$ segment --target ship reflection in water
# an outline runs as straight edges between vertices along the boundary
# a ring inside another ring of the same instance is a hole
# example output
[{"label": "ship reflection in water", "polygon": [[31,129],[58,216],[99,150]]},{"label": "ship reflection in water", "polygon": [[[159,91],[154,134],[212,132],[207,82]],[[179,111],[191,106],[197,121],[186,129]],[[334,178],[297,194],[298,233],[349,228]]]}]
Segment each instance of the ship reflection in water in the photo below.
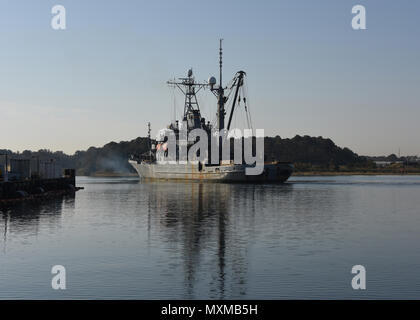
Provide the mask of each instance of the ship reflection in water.
[{"label": "ship reflection in water", "polygon": [[[259,185],[210,183],[140,182],[131,179],[79,178],[78,184],[86,187],[73,198],[65,198],[34,206],[25,205],[2,211],[0,215],[0,226],[3,232],[0,260],[0,298],[33,298],[196,299],[211,299],[346,298],[370,297],[383,298],[420,298],[420,281],[417,272],[420,266],[419,233],[415,226],[420,225],[420,218],[416,210],[420,205],[417,195],[420,190],[420,179],[415,177],[394,178],[378,177],[331,177],[327,178],[295,178],[285,185]],[[351,290],[351,266],[362,263],[367,269],[369,290],[362,293]],[[51,290],[51,266],[59,264],[66,267],[67,287],[65,291]]]},{"label": "ship reflection in water", "polygon": [[[238,193],[233,192],[231,185],[214,183],[205,184],[201,183],[189,183],[178,185],[170,183],[164,186],[160,183],[152,183],[148,194],[149,208],[155,212],[160,212],[158,219],[148,217],[164,227],[164,235],[168,243],[174,244],[173,250],[181,249],[180,253],[184,266],[184,275],[187,298],[194,298],[196,286],[201,281],[200,277],[202,273],[206,273],[207,281],[204,288],[208,291],[206,295],[221,299],[225,298],[225,286],[229,285],[230,294],[237,296],[245,295],[247,290],[247,253],[244,244],[247,240],[252,223],[256,211],[253,207],[256,186],[246,186],[246,193],[251,197],[247,199],[245,195],[239,188]],[[241,208],[244,206],[251,208],[251,215],[241,218]],[[292,187],[289,185],[280,187],[280,192],[286,192]],[[172,190],[176,185],[176,192]]]}]

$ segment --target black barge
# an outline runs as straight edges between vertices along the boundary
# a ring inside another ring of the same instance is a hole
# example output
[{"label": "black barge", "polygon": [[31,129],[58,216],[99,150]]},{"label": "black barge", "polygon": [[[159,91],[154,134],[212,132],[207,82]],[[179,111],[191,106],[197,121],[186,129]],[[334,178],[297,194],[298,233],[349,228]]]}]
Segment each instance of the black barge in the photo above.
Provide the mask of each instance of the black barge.
[{"label": "black barge", "polygon": [[82,188],[76,187],[75,170],[73,169],[65,169],[63,177],[49,179],[37,178],[33,178],[24,180],[10,181],[6,181],[0,182],[0,206],[8,205],[16,203],[31,201],[37,202],[55,197],[74,193]]}]

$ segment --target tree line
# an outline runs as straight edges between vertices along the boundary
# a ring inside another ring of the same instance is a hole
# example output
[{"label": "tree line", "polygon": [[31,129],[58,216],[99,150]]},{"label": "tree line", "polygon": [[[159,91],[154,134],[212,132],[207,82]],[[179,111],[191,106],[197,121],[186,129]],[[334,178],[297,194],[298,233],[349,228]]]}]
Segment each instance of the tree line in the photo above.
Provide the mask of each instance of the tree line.
[{"label": "tree line", "polygon": [[[351,168],[360,167],[372,167],[374,162],[366,157],[360,156],[347,148],[342,148],[336,145],[332,140],[320,137],[301,136],[297,135],[293,138],[286,138],[284,139],[279,136],[265,138],[264,145],[265,157],[267,161],[288,161],[294,163],[298,171],[306,171],[314,169],[321,170],[338,170],[344,166]],[[81,151],[77,151],[72,155],[68,155],[59,150],[55,152],[44,149],[36,151],[32,151],[26,150],[20,153],[13,152],[10,150],[0,150],[0,154],[8,153],[11,157],[24,158],[38,157],[41,160],[47,160],[54,159],[64,168],[75,168],[78,175],[90,175],[111,173],[120,174],[134,173],[134,170],[128,162],[128,158],[133,154],[139,155],[149,150],[149,140],[143,136],[130,141],[111,142],[101,147],[92,147],[87,150]]]}]

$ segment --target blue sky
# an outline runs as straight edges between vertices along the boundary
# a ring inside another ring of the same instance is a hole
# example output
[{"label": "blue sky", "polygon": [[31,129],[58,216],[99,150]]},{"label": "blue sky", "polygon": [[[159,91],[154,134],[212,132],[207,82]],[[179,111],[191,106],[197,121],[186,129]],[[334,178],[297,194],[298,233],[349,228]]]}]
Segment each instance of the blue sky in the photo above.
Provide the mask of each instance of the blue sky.
[{"label": "blue sky", "polygon": [[[268,136],[292,137],[297,134],[328,137],[341,146],[345,146],[360,154],[371,155],[397,153],[400,147],[402,154],[420,154],[419,132],[420,70],[420,5],[419,1],[354,0],[214,1],[181,1],[13,0],[0,0],[0,147],[17,150],[47,148],[71,153],[92,146],[101,146],[110,141],[129,140],[146,134],[146,123],[150,120],[154,132],[170,122],[173,112],[173,92],[165,83],[168,79],[185,74],[188,68],[193,67],[197,79],[204,80],[211,75],[218,75],[218,38],[224,38],[224,80],[230,80],[239,69],[248,73],[249,96],[254,127],[263,128]],[[65,6],[67,13],[67,30],[57,32],[51,28],[51,8],[57,4]],[[351,8],[357,4],[365,5],[367,13],[367,30],[356,31],[351,28]],[[214,113],[216,106],[208,95],[204,95],[202,105],[205,114]],[[183,105],[178,95],[177,108],[179,113]]]}]

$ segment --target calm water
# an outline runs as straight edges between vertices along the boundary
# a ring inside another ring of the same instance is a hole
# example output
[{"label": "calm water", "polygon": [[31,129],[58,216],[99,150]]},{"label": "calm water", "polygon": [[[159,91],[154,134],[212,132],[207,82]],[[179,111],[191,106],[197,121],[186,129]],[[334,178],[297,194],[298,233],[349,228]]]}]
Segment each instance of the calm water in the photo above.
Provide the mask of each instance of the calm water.
[{"label": "calm water", "polygon": [[[35,206],[21,206],[0,214],[0,298],[16,298],[59,299],[63,298],[194,299],[214,299],[345,298],[398,298],[420,299],[420,177],[311,177],[293,178],[286,185],[246,185],[183,183],[141,183],[133,179],[78,178],[78,185],[86,187],[75,196]],[[367,290],[362,292],[351,289],[351,267],[357,264],[365,265],[367,272]],[[56,291],[51,288],[51,269],[52,265],[65,265],[67,274],[67,291]]]}]

